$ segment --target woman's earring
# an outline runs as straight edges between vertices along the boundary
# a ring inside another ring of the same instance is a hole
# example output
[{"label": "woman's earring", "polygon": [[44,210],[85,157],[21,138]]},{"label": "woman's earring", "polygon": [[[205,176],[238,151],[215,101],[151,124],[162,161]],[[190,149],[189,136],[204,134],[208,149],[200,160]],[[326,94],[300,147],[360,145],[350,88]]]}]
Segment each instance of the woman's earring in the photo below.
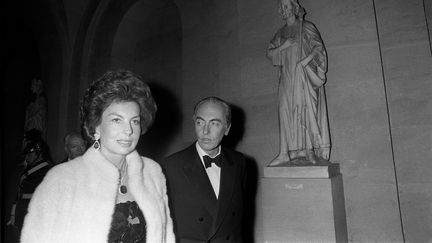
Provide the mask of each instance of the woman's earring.
[{"label": "woman's earring", "polygon": [[99,135],[97,134],[94,135],[95,143],[94,141],[93,146],[95,150],[99,150],[100,148]]},{"label": "woman's earring", "polygon": [[95,141],[93,145],[94,149],[99,150],[100,146],[99,140],[95,140]]}]

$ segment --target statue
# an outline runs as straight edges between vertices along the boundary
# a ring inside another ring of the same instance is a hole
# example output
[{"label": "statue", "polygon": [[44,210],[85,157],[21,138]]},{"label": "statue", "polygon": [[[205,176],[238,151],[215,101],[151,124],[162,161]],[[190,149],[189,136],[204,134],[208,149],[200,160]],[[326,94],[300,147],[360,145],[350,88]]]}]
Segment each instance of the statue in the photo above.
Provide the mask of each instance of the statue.
[{"label": "statue", "polygon": [[268,166],[275,166],[287,162],[293,164],[329,164],[330,146],[330,140],[325,95],[323,86],[326,81],[327,61],[327,54],[319,32],[311,22],[303,20],[304,10],[299,4],[297,0],[280,0],[279,11],[285,23],[276,33],[269,45],[267,51],[267,56],[279,70],[278,105],[280,145],[278,154]]},{"label": "statue", "polygon": [[33,79],[31,83],[31,90],[34,96],[34,98],[28,106],[27,105],[26,112],[24,130],[26,132],[35,129],[41,131],[42,137],[46,136],[47,112],[47,100],[43,92],[43,85],[42,80],[37,79]]}]

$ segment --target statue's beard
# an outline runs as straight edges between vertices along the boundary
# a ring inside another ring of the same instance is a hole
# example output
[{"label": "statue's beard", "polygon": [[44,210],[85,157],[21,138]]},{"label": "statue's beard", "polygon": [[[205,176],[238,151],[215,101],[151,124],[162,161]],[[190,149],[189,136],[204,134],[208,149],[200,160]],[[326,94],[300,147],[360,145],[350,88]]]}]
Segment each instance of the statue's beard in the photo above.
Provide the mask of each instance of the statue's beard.
[{"label": "statue's beard", "polygon": [[293,12],[288,10],[283,10],[281,14],[283,19],[285,20],[290,18],[294,16],[295,16]]}]

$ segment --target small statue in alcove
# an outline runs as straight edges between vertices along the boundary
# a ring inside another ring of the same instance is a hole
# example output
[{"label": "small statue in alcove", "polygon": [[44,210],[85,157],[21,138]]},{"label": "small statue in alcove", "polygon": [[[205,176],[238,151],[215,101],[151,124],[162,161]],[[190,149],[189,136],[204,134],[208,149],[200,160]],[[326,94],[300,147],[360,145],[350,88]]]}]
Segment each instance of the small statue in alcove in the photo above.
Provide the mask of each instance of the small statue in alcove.
[{"label": "small statue in alcove", "polygon": [[33,94],[33,98],[30,104],[27,106],[26,111],[25,119],[24,132],[32,130],[30,129],[35,129],[41,132],[43,139],[46,135],[47,115],[47,99],[44,93],[43,84],[42,80],[34,78],[31,82],[31,90]]},{"label": "small statue in alcove", "polygon": [[278,69],[279,76],[278,99],[279,133],[279,153],[268,166],[275,166],[287,163],[292,165],[303,164],[315,165],[320,164],[329,164],[330,146],[331,148],[324,87],[326,81],[327,63],[327,54],[319,32],[311,22],[303,20],[305,12],[297,0],[279,0],[279,11],[285,24],[276,32],[269,45],[267,51],[267,56]]}]

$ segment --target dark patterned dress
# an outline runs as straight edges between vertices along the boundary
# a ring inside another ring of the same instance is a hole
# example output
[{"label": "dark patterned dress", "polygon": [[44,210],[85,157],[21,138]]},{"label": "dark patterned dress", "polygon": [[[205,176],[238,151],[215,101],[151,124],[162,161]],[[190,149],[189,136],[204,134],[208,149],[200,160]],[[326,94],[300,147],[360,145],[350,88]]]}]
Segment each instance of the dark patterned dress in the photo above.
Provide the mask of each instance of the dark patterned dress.
[{"label": "dark patterned dress", "polygon": [[146,223],[143,215],[136,202],[134,201],[126,201],[115,205],[115,209],[111,225],[108,241],[110,243],[146,243]]}]

